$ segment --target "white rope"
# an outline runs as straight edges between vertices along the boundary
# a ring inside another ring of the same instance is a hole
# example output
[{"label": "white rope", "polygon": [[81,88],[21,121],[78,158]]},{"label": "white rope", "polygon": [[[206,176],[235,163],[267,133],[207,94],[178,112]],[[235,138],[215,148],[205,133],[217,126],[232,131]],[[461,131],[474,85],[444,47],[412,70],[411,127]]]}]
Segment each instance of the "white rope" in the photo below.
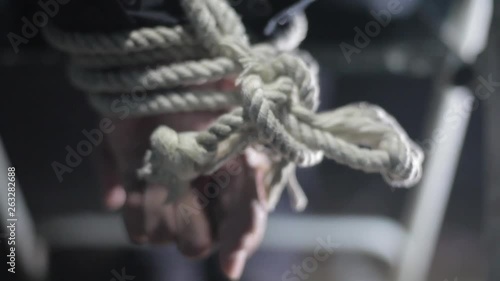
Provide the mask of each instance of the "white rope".
[{"label": "white rope", "polygon": [[129,92],[137,87],[144,89],[149,89],[153,84],[156,89],[166,89],[175,87],[202,84],[208,81],[214,81],[230,75],[234,75],[239,71],[239,66],[233,61],[227,58],[221,57],[211,59],[205,59],[198,61],[190,61],[157,66],[153,68],[140,68],[111,70],[103,69],[86,69],[75,67],[70,69],[70,76],[74,84],[79,88],[87,92],[96,93],[118,93]]},{"label": "white rope", "polygon": [[175,46],[182,47],[192,47],[198,44],[191,34],[185,30],[182,26],[178,26],[171,28],[160,26],[152,28],[147,27],[129,31],[110,33],[76,33],[65,32],[52,25],[48,25],[44,32],[44,36],[51,45],[60,50],[72,54],[128,54],[132,52],[141,52],[157,49],[168,49]]},{"label": "white rope", "polygon": [[294,50],[299,47],[300,43],[306,38],[308,29],[308,23],[306,15],[302,11],[293,16],[290,20],[288,29],[273,39],[272,43],[278,50],[283,51],[290,51]]},{"label": "white rope", "polygon": [[[168,91],[164,93],[157,93],[134,98],[133,96],[126,96],[133,101],[133,106],[127,107],[129,117],[137,117],[162,114],[167,113],[174,113],[194,111],[213,111],[226,110],[238,105],[240,103],[238,93],[234,92],[208,91],[192,91],[178,92]],[[117,117],[121,116],[121,112],[112,110],[114,104],[119,104],[121,97],[117,99],[115,95],[89,95],[90,101],[94,108],[100,113],[106,116]],[[145,93],[138,93],[143,96]]]},{"label": "white rope", "polygon": [[[137,174],[150,183],[158,183],[167,186],[173,195],[168,200],[174,200],[186,191],[190,181],[201,175],[211,174],[228,159],[248,147],[264,147],[274,163],[265,178],[269,208],[273,209],[287,184],[295,210],[302,210],[308,202],[295,177],[296,166],[313,166],[326,157],[359,170],[380,173],[392,187],[408,187],[413,185],[420,179],[423,154],[420,148],[412,142],[393,117],[379,107],[365,103],[351,104],[329,112],[317,113],[319,93],[317,78],[318,68],[313,59],[306,53],[294,50],[304,38],[307,30],[307,21],[303,14],[296,15],[289,30],[269,44],[250,45],[243,24],[233,9],[224,0],[182,0],[182,6],[189,23],[188,27],[157,27],[107,34],[68,33],[53,27],[46,29],[45,36],[51,44],[72,55],[71,79],[78,88],[90,93],[91,102],[103,114],[117,114],[110,109],[120,95],[143,89],[147,91],[147,96],[136,102],[130,116],[141,116],[153,114],[235,108],[219,118],[205,131],[179,133],[165,126],[158,127],[151,136],[151,149],[146,153],[144,165]],[[189,91],[187,87],[237,75],[238,93],[225,93],[218,91]],[[153,68],[143,67],[153,62]]]}]

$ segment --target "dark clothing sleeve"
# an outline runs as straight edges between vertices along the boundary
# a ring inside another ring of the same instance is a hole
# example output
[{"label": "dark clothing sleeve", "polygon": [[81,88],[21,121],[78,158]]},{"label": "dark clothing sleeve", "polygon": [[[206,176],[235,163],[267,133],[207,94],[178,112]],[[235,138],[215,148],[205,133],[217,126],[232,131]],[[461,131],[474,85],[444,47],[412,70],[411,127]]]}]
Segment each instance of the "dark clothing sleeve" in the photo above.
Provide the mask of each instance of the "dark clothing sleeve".
[{"label": "dark clothing sleeve", "polygon": [[[101,31],[103,32],[134,28],[142,26],[154,26],[158,25],[171,26],[185,23],[185,18],[179,0],[71,0],[66,4],[61,6],[61,12],[53,18],[55,24],[66,30],[87,32],[92,31]],[[241,16],[244,23],[251,35],[261,36],[267,23],[274,17],[300,1],[301,0],[230,0],[229,2]]]}]

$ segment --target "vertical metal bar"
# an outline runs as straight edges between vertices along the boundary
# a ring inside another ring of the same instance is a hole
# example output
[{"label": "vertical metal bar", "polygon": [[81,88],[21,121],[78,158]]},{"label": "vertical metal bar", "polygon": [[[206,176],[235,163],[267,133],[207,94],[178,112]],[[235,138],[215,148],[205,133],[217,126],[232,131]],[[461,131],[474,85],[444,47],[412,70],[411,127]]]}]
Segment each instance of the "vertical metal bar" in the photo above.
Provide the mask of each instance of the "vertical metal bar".
[{"label": "vertical metal bar", "polygon": [[[410,214],[408,222],[409,236],[406,247],[404,247],[400,266],[395,269],[395,280],[402,281],[422,281],[426,279],[434,254],[434,250],[440,230],[453,182],[468,124],[474,99],[473,95],[468,88],[451,85],[451,79],[458,63],[448,60],[444,65],[443,77],[437,85],[445,88],[444,92],[438,90],[436,114],[433,118],[432,126],[433,130],[430,135],[431,148],[428,152],[424,176],[420,185],[416,192],[414,201],[410,208]],[[440,31],[440,38],[461,61],[469,64],[474,63],[478,55],[485,49],[492,17],[493,0],[463,0],[457,2],[449,17],[445,21]],[[454,111],[458,113],[459,119],[454,116]]]},{"label": "vertical metal bar", "polygon": [[[401,281],[422,281],[426,279],[433,257],[436,243],[440,230],[454,178],[467,128],[473,101],[473,97],[468,87],[450,86],[443,92],[438,104],[436,117],[430,137],[426,142],[431,147],[427,151],[427,158],[423,179],[417,189],[408,222],[408,237],[402,253],[400,266],[395,269],[394,280]],[[459,118],[453,117],[454,112],[459,112]]]}]

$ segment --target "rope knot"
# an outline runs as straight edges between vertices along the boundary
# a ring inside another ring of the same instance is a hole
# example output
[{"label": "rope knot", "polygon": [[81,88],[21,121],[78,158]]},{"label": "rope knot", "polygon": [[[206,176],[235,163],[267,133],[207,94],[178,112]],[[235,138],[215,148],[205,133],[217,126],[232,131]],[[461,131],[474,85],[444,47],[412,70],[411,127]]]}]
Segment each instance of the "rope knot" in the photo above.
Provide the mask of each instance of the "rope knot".
[{"label": "rope knot", "polygon": [[408,139],[402,135],[391,133],[391,136],[385,137],[380,144],[380,148],[388,152],[389,158],[389,162],[387,170],[383,173],[383,177],[394,187],[407,187],[415,184],[420,180],[423,158],[423,154],[419,148]]},{"label": "rope knot", "polygon": [[160,126],[155,130],[151,136],[151,149],[147,151],[144,160],[145,165],[138,172],[139,178],[146,178],[149,183],[155,183],[168,186],[170,192],[174,195],[169,197],[175,198],[184,192],[190,181],[196,178],[200,174],[199,167],[209,161],[209,155],[198,143],[193,136],[197,133],[191,132],[178,133],[167,126]]}]

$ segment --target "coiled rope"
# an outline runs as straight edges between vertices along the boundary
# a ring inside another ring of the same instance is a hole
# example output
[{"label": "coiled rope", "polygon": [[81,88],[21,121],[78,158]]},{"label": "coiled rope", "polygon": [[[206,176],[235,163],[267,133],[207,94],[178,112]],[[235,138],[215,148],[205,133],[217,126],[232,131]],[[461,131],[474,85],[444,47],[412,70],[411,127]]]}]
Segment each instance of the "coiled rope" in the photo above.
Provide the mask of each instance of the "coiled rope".
[{"label": "coiled rope", "polygon": [[[303,14],[296,15],[285,35],[266,44],[250,45],[244,26],[235,11],[225,0],[181,0],[182,6],[190,24],[188,26],[143,28],[115,33],[69,33],[52,26],[45,30],[45,37],[53,46],[71,55],[70,77],[75,86],[87,92],[96,108],[104,114],[116,114],[110,105],[118,94],[146,91],[147,95],[130,113],[136,116],[152,114],[235,108],[219,118],[205,131],[179,133],[165,126],[158,127],[151,136],[151,148],[146,154],[143,167],[138,170],[138,176],[149,182],[167,186],[170,190],[169,200],[174,200],[189,188],[189,182],[199,176],[212,174],[228,159],[250,146],[266,150],[274,164],[265,178],[269,208],[274,208],[285,186],[289,187],[294,209],[301,210],[306,206],[307,200],[295,177],[295,166],[305,167],[317,164],[325,157],[369,173],[381,173],[388,184],[394,187],[410,187],[420,180],[423,158],[423,153],[393,118],[379,107],[365,103],[351,104],[329,112],[317,113],[318,99],[317,65],[303,52],[294,50],[306,35],[307,21]],[[188,87],[237,75],[238,91],[229,93],[218,91],[194,91]]]}]

